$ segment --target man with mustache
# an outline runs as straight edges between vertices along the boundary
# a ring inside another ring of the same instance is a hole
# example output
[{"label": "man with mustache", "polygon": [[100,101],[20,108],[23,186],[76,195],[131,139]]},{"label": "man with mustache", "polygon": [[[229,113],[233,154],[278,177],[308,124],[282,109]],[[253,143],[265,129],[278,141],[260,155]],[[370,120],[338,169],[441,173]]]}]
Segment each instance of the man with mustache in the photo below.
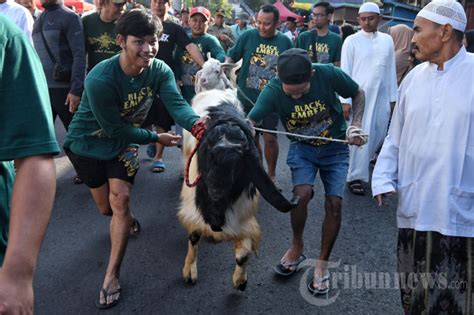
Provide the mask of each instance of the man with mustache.
[{"label": "man with mustache", "polygon": [[95,66],[87,76],[83,97],[78,110],[74,117],[64,144],[65,150],[80,177],[90,189],[93,198],[101,214],[112,216],[110,227],[111,247],[109,262],[102,287],[96,301],[97,309],[109,308],[117,304],[120,294],[119,274],[131,227],[135,223],[129,207],[129,200],[135,176],[139,168],[138,145],[158,142],[166,146],[176,145],[182,137],[166,133],[159,134],[141,127],[153,103],[153,99],[159,96],[164,102],[171,116],[187,130],[191,130],[199,118],[178,92],[172,71],[164,62],[154,58],[158,49],[158,39],[163,29],[160,19],[143,9],[134,9],[121,16],[117,22],[117,40],[122,49],[121,53]]},{"label": "man with mustache", "polygon": [[474,227],[474,93],[472,88],[474,63],[474,56],[466,51],[462,44],[463,36],[467,22],[465,11],[461,4],[452,0],[440,0],[431,2],[418,13],[414,23],[413,50],[416,59],[425,61],[409,72],[400,85],[397,103],[392,117],[389,131],[376,164],[372,178],[372,190],[378,204],[383,205],[383,196],[398,191],[397,225],[399,229],[398,240],[398,271],[400,278],[401,299],[405,314],[437,314],[446,310],[458,314],[469,314],[473,312],[471,295]]}]

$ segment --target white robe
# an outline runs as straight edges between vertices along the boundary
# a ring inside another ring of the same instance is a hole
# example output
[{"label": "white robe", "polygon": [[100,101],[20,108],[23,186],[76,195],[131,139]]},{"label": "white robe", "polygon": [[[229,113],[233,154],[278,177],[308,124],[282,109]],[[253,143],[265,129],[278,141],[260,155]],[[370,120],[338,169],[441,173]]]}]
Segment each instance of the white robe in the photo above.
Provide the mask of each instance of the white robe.
[{"label": "white robe", "polygon": [[444,71],[438,71],[436,65],[426,62],[414,68],[403,81],[398,92],[398,101],[393,115],[389,132],[377,161],[372,178],[372,189],[373,195],[394,191],[398,191],[399,201],[397,212],[398,228],[411,228],[421,231],[434,231],[451,236],[474,237],[474,89],[472,88],[474,80],[474,55],[466,52],[463,46],[456,56],[444,64]]},{"label": "white robe", "polygon": [[19,4],[18,4],[12,0],[8,0],[4,3],[0,4],[0,14],[3,14],[10,18],[26,35],[30,42],[33,43],[32,38],[32,33],[34,21],[32,15],[26,8]]},{"label": "white robe", "polygon": [[[362,129],[369,134],[368,143],[361,147],[351,147],[348,177],[348,181],[356,180],[369,181],[369,164],[376,151],[381,145],[386,135],[390,116],[390,102],[396,102],[397,82],[393,40],[389,35],[380,32],[370,33],[362,31],[348,37],[342,46],[341,61],[341,68],[355,80],[365,92],[365,107],[362,122]],[[341,102],[351,104],[351,99],[341,98]]]}]

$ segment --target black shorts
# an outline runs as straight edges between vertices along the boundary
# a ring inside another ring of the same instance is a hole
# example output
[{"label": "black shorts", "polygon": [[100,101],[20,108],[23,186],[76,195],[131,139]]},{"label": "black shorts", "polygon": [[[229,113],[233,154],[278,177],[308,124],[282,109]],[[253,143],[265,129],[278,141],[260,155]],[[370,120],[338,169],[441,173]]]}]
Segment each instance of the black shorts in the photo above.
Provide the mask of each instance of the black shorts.
[{"label": "black shorts", "polygon": [[162,128],[166,131],[170,131],[172,127],[175,123],[173,119],[169,113],[166,107],[161,100],[157,97],[155,97],[152,107],[151,107],[143,125],[144,127],[148,127],[152,125]]},{"label": "black shorts", "polygon": [[67,148],[64,148],[65,152],[73,165],[78,175],[84,183],[84,184],[90,188],[97,188],[107,183],[109,178],[115,178],[123,180],[133,184],[135,176],[137,173],[139,168],[138,147],[130,146],[123,150],[116,158],[109,160],[102,160],[81,156],[74,153]]}]

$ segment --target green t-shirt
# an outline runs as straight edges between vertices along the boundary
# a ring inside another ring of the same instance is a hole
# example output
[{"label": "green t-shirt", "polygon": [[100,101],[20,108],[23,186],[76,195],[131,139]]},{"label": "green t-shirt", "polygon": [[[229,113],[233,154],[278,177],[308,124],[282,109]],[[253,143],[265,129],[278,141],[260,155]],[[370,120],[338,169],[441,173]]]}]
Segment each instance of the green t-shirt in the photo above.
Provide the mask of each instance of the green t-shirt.
[{"label": "green t-shirt", "polygon": [[0,14],[0,267],[2,263],[6,249],[9,220],[10,198],[14,177],[14,167],[11,160],[24,157],[47,154],[56,154],[60,151],[56,140],[49,97],[47,92],[48,88],[42,65],[33,47],[21,30],[6,17]]},{"label": "green t-shirt", "polygon": [[[330,31],[324,36],[318,36],[316,31],[312,30],[301,33],[297,40],[296,47],[302,49],[307,50],[310,57],[314,63],[320,63],[324,64],[329,63],[340,62],[341,58],[342,40],[338,35]],[[313,47],[314,43],[315,45],[316,58],[313,58]]]},{"label": "green t-shirt", "polygon": [[[283,125],[288,132],[310,136],[316,136],[327,137],[335,139],[345,139],[345,133],[347,125],[343,115],[342,108],[336,93],[346,98],[356,96],[358,89],[358,85],[344,72],[340,69],[331,65],[313,64],[313,68],[315,72],[310,81],[310,90],[299,99],[295,99],[285,94],[282,88],[282,83],[278,77],[271,80],[260,95],[254,107],[247,117],[257,122],[261,121],[264,117],[273,112],[277,112]],[[292,141],[305,142],[314,145],[318,145],[328,143],[320,140],[306,140],[301,138],[289,137]]]},{"label": "green t-shirt", "polygon": [[119,61],[119,54],[101,63],[94,67],[85,80],[84,91],[79,107],[72,120],[64,145],[76,154],[101,160],[108,160],[116,157],[123,149],[132,144],[144,144],[157,141],[157,134],[141,127],[153,103],[153,98],[158,96],[162,100],[173,119],[188,131],[199,117],[178,92],[172,71],[163,61],[154,58],[149,66],[138,77],[129,77],[122,71]]},{"label": "green t-shirt", "polygon": [[116,22],[105,23],[101,20],[98,13],[95,12],[83,17],[82,19],[85,41],[85,49],[87,56],[87,61],[88,65],[87,70],[89,71],[98,63],[115,55],[121,51],[121,47],[116,42],[116,32],[115,30]]},{"label": "green t-shirt", "polygon": [[291,40],[286,36],[279,32],[274,36],[270,38],[262,38],[259,34],[257,29],[253,29],[243,33],[239,38],[236,44],[228,50],[228,55],[232,60],[236,62],[241,59],[243,59],[237,82],[239,89],[239,98],[247,112],[251,108],[257,99],[260,93],[270,80],[275,77],[276,71],[277,57],[284,51],[293,47]]},{"label": "green t-shirt", "polygon": [[[195,94],[195,86],[196,74],[199,70],[200,66],[194,62],[189,53],[178,48],[177,53],[178,65],[176,73],[176,77],[183,82],[182,83],[181,90],[184,98],[190,103]],[[205,60],[207,60],[207,53],[211,52],[211,57],[223,62],[225,61],[225,52],[215,36],[206,33],[201,36],[196,38],[189,34],[190,41],[197,46]]]}]

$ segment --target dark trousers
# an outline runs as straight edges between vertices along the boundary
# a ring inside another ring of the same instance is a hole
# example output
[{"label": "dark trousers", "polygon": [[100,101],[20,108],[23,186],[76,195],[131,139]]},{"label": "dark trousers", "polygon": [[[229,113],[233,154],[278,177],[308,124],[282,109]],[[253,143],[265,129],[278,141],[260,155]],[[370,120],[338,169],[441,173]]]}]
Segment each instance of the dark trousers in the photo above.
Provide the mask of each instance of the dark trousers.
[{"label": "dark trousers", "polygon": [[67,131],[73,116],[73,114],[69,112],[69,106],[65,105],[66,98],[69,92],[69,88],[49,88],[49,94],[52,108],[53,120],[54,122],[58,115],[66,130]]}]

